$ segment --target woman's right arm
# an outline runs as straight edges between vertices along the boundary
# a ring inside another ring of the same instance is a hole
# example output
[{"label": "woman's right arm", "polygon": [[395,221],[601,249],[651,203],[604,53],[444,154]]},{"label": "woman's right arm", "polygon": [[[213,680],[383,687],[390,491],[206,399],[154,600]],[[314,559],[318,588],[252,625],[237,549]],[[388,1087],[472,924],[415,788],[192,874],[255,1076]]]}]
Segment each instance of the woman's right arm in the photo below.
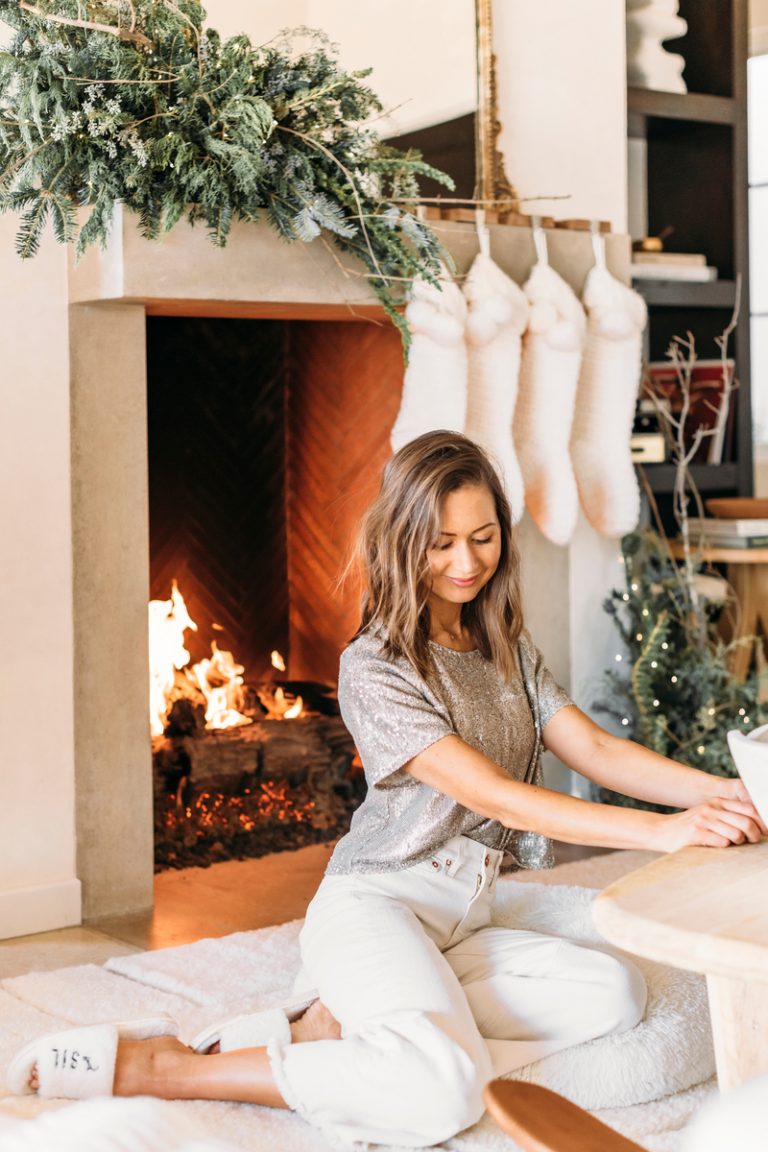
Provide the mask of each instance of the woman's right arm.
[{"label": "woman's right arm", "polygon": [[713,801],[670,815],[589,802],[542,787],[514,780],[498,765],[455,735],[447,735],[409,761],[403,768],[417,779],[482,816],[497,820],[506,827],[540,833],[564,842],[619,849],[645,849],[667,853],[689,845],[723,847],[733,843],[756,842],[762,838],[760,829],[748,813],[752,807],[737,801]]}]

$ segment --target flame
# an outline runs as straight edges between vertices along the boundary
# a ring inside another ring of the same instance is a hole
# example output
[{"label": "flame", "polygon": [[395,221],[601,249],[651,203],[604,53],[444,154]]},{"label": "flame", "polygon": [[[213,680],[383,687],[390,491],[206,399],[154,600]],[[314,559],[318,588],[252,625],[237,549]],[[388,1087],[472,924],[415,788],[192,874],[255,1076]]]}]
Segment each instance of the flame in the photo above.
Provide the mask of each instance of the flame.
[{"label": "flame", "polygon": [[[175,672],[186,668],[191,656],[184,644],[184,634],[187,629],[197,632],[198,626],[191,618],[177,583],[174,579],[170,599],[149,601],[150,727],[153,736],[162,735],[173,699],[173,691],[176,684]],[[206,729],[219,729],[252,723],[251,719],[239,711],[242,705],[243,666],[235,663],[232,653],[220,650],[214,641],[211,657],[187,670],[187,675],[198,685],[206,700]],[[219,631],[222,626],[212,625]]]},{"label": "flame", "polygon": [[223,651],[213,641],[211,659],[205,659],[193,666],[192,671],[206,700],[206,729],[224,729],[251,723],[251,719],[238,710],[243,706],[242,691],[244,667],[236,663],[231,652]]},{"label": "flame", "polygon": [[283,716],[284,719],[294,719],[301,715],[303,710],[303,700],[301,696],[298,696],[292,706],[288,707]]},{"label": "flame", "polygon": [[149,601],[150,710],[150,722],[152,735],[161,735],[164,729],[169,706],[169,696],[174,685],[175,671],[183,668],[189,662],[190,654],[184,646],[184,634],[187,629],[197,632],[197,625],[189,615],[183,598],[174,579],[170,599]]},{"label": "flame", "polygon": [[271,661],[272,667],[280,671],[285,672],[286,670],[286,666],[283,658],[279,651],[273,650],[271,653]]}]

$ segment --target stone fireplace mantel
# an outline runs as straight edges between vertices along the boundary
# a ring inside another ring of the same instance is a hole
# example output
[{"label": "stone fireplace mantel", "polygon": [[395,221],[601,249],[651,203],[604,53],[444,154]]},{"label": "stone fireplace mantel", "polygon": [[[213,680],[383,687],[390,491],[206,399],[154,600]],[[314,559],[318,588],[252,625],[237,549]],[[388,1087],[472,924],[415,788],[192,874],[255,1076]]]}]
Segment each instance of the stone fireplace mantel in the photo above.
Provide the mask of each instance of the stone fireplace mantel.
[{"label": "stone fireplace mantel", "polygon": [[[82,914],[90,919],[146,907],[153,901],[151,753],[147,719],[148,514],[145,332],[147,315],[350,321],[365,319],[387,323],[359,268],[344,275],[344,263],[319,242],[287,244],[266,225],[235,224],[227,248],[215,249],[202,226],[179,225],[159,242],[140,237],[133,219],[118,210],[106,250],[90,250],[77,265],[69,254],[64,281],[56,287],[56,307],[68,314],[71,492],[74,754],[62,762],[74,765],[75,874],[82,887]],[[554,549],[524,522],[522,530],[531,578],[528,613],[539,616],[538,634],[543,647],[552,636],[554,671],[567,684],[570,678],[570,617],[582,631],[583,574],[591,570],[595,539],[589,538],[574,566],[567,549]],[[589,234],[557,229],[549,234],[550,262],[579,293],[594,258]],[[536,258],[530,230],[516,227],[492,227],[492,253],[502,269],[522,283]],[[40,899],[40,915],[11,918],[0,937],[60,926],[75,921],[73,886],[65,912]],[[478,250],[475,230],[466,224],[440,223],[436,226],[462,275]],[[630,245],[626,235],[607,237],[607,262],[616,276],[628,280]],[[547,571],[547,589],[561,588],[560,603],[541,587],[541,571]]]}]

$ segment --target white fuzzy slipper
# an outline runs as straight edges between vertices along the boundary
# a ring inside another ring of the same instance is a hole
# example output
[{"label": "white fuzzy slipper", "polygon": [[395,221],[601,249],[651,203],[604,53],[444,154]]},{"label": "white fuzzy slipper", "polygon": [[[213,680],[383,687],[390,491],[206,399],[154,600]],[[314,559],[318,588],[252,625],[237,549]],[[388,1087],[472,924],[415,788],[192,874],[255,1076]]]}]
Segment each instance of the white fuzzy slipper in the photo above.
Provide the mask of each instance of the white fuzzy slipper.
[{"label": "white fuzzy slipper", "polygon": [[168,1016],[158,1016],[130,1022],[108,1023],[78,1027],[42,1036],[26,1045],[12,1060],[7,1071],[6,1082],[9,1091],[15,1095],[34,1094],[28,1082],[33,1069],[36,1065],[39,1087],[37,1095],[48,1098],[80,1099],[112,1095],[118,1040],[138,1040],[177,1035],[177,1024]]},{"label": "white fuzzy slipper", "polygon": [[274,1041],[282,1045],[291,1044],[291,1022],[297,1020],[318,997],[313,994],[277,1007],[261,1011],[241,1014],[216,1023],[204,1029],[192,1039],[190,1046],[195,1052],[205,1053],[217,1043],[221,1052],[266,1046]]}]

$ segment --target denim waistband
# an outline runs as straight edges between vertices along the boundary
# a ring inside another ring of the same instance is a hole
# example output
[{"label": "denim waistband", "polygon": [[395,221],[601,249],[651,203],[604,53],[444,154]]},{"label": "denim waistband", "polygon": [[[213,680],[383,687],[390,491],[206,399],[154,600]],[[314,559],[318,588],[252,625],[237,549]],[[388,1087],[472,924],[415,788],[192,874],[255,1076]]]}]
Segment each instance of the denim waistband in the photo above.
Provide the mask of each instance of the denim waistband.
[{"label": "denim waistband", "polygon": [[503,850],[490,848],[464,835],[457,835],[446,842],[433,852],[429,858],[443,872],[449,875],[454,875],[468,868],[475,872],[482,870],[494,876],[498,873],[503,856]]}]

